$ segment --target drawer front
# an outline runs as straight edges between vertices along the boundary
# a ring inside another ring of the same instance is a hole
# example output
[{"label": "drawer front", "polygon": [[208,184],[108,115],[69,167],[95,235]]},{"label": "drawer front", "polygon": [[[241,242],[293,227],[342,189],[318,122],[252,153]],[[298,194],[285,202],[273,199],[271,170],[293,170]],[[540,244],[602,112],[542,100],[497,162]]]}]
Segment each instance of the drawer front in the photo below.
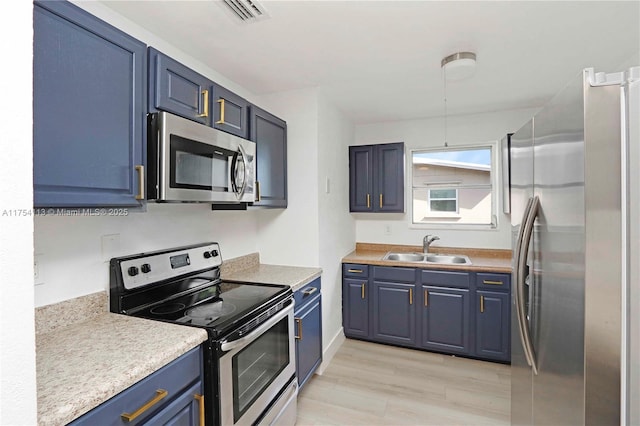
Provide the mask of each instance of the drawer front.
[{"label": "drawer front", "polygon": [[510,284],[511,276],[510,274],[492,273],[476,273],[476,285],[478,289],[485,289],[493,291],[503,291],[507,292],[510,291]]},{"label": "drawer front", "polygon": [[[162,409],[166,407],[182,392],[190,385],[200,379],[202,364],[201,348],[197,347],[143,379],[74,421],[71,425],[126,425],[124,424],[135,425],[143,422]],[[130,422],[122,420],[121,415],[126,413],[130,414],[135,412],[153,399],[158,401],[146,411]],[[162,396],[165,390],[166,396]]]},{"label": "drawer front", "polygon": [[306,305],[310,301],[316,298],[320,295],[321,287],[321,280],[319,277],[314,280],[298,290],[294,294],[295,304],[295,308],[296,312]]},{"label": "drawer front", "polygon": [[344,263],[343,266],[343,275],[346,277],[350,277],[357,278],[355,277],[364,278],[368,278],[369,274],[369,265],[354,264]]},{"label": "drawer front", "polygon": [[421,280],[422,284],[461,288],[469,288],[470,280],[469,273],[464,272],[444,271],[439,271],[423,270],[421,274]]},{"label": "drawer front", "polygon": [[374,280],[381,280],[393,282],[398,282],[415,283],[416,279],[416,268],[392,267],[385,267],[375,266],[373,269],[373,274]]}]

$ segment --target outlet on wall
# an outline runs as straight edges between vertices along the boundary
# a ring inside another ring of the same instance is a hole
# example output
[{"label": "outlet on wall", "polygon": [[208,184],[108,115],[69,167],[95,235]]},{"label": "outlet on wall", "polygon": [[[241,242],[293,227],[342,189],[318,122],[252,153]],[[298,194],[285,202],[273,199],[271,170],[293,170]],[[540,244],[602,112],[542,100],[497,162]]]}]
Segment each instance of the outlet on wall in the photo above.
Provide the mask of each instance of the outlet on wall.
[{"label": "outlet on wall", "polygon": [[35,253],[34,256],[34,285],[40,285],[44,284],[43,273],[41,266],[41,260],[42,254],[40,253]]},{"label": "outlet on wall", "polygon": [[384,234],[387,235],[391,235],[392,233],[392,228],[390,224],[385,224],[384,227]]},{"label": "outlet on wall", "polygon": [[118,256],[120,253],[120,234],[108,234],[101,237],[101,246],[102,258],[103,262],[109,262],[111,258]]}]

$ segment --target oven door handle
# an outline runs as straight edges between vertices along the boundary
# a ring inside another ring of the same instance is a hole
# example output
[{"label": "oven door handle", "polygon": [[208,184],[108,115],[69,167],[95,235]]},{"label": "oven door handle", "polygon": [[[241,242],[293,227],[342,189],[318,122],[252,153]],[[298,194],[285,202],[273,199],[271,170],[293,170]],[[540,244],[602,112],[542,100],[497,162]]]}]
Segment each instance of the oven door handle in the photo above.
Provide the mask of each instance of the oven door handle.
[{"label": "oven door handle", "polygon": [[294,300],[291,298],[291,303],[285,308],[276,314],[267,321],[252,331],[247,335],[238,339],[229,341],[230,340],[225,340],[221,341],[220,346],[221,350],[225,352],[247,345],[262,335],[266,331],[282,319],[290,314],[294,309]]}]

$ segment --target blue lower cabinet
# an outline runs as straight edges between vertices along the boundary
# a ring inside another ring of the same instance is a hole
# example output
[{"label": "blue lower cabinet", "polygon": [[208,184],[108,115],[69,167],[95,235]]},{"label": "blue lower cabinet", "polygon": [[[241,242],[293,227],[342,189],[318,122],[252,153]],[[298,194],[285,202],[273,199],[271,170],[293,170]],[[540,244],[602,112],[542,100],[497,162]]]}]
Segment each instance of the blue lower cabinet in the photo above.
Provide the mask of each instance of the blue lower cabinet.
[{"label": "blue lower cabinet", "polygon": [[34,47],[33,62],[34,69],[33,88],[34,207],[74,207],[141,206],[144,198],[144,149],[146,126],[146,45],[70,3],[61,1],[37,1],[33,9]]},{"label": "blue lower cabinet", "polygon": [[318,278],[294,293],[294,297],[296,301],[296,306],[294,314],[295,321],[296,351],[296,369],[299,387],[302,388],[313,374],[322,361],[322,331],[321,284],[320,278]]},{"label": "blue lower cabinet", "polygon": [[510,361],[510,297],[509,293],[504,293],[481,290],[478,290],[476,300],[476,313],[475,317],[476,327],[475,337],[476,343],[475,353],[479,357],[504,361]]},{"label": "blue lower cabinet", "polygon": [[369,338],[369,296],[370,290],[367,278],[359,279],[343,278],[343,326],[344,332],[347,337],[365,338]]},{"label": "blue lower cabinet", "polygon": [[98,425],[137,425],[141,424],[158,425],[174,425],[197,426],[203,424],[202,413],[204,413],[205,396],[203,392],[203,364],[201,348],[197,347],[153,373],[77,419],[69,424],[74,426],[79,425],[93,426]]},{"label": "blue lower cabinet", "polygon": [[427,349],[459,354],[471,354],[470,339],[469,302],[469,290],[465,289],[446,288],[433,286],[423,286],[422,331],[422,339],[421,346]]},{"label": "blue lower cabinet", "polygon": [[416,329],[416,321],[415,284],[394,283],[374,281],[372,290],[373,294],[373,338],[380,341],[397,344],[405,346],[415,346],[417,342]]}]

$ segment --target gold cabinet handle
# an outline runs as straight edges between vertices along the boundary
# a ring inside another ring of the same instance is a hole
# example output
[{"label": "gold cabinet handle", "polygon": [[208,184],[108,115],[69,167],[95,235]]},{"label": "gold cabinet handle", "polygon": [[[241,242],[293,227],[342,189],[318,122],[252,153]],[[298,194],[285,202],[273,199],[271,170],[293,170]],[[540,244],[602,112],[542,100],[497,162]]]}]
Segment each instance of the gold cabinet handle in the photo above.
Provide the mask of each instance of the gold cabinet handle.
[{"label": "gold cabinet handle", "polygon": [[144,166],[142,165],[136,165],[135,168],[138,174],[139,179],[138,186],[138,193],[135,197],[136,200],[143,200],[145,196],[144,191]]},{"label": "gold cabinet handle", "polygon": [[255,199],[256,202],[260,202],[261,200],[260,186],[260,182],[259,181],[255,181],[255,188],[256,192]]},{"label": "gold cabinet handle", "polygon": [[198,117],[208,117],[209,113],[209,91],[208,89],[204,89],[201,93],[202,93],[204,101],[203,113],[198,115]]},{"label": "gold cabinet handle", "polygon": [[363,273],[363,270],[357,269],[349,269],[348,272],[351,273]]},{"label": "gold cabinet handle", "polygon": [[365,297],[365,283],[362,283],[361,286],[361,298],[364,299]]},{"label": "gold cabinet handle", "polygon": [[411,306],[413,303],[413,290],[411,287],[409,290],[409,302]]},{"label": "gold cabinet handle", "polygon": [[225,124],[225,99],[223,98],[219,99],[217,101],[220,105],[220,119],[214,123],[217,124]]},{"label": "gold cabinet handle", "polygon": [[194,398],[198,401],[199,409],[199,426],[205,426],[205,411],[204,396],[199,394],[194,394]]},{"label": "gold cabinet handle", "polygon": [[483,280],[483,284],[490,285],[503,285],[503,282],[501,281]]},{"label": "gold cabinet handle", "polygon": [[379,207],[382,208],[383,206],[383,196],[382,192],[379,196]]},{"label": "gold cabinet handle", "polygon": [[480,297],[480,312],[483,313],[484,313],[484,297],[482,294]]},{"label": "gold cabinet handle", "polygon": [[297,334],[295,337],[295,339],[300,340],[302,340],[302,327],[301,318],[295,318],[295,320],[297,327]]},{"label": "gold cabinet handle", "polygon": [[424,290],[424,306],[427,307],[428,307],[428,290]]},{"label": "gold cabinet handle", "polygon": [[370,200],[370,194],[367,194],[366,198],[367,202],[367,208],[370,208],[371,207]]},{"label": "gold cabinet handle", "polygon": [[156,392],[156,396],[132,413],[125,413],[121,414],[121,419],[127,422],[131,422],[148,410],[153,406],[163,399],[168,395],[168,391],[163,389],[157,389]]}]

